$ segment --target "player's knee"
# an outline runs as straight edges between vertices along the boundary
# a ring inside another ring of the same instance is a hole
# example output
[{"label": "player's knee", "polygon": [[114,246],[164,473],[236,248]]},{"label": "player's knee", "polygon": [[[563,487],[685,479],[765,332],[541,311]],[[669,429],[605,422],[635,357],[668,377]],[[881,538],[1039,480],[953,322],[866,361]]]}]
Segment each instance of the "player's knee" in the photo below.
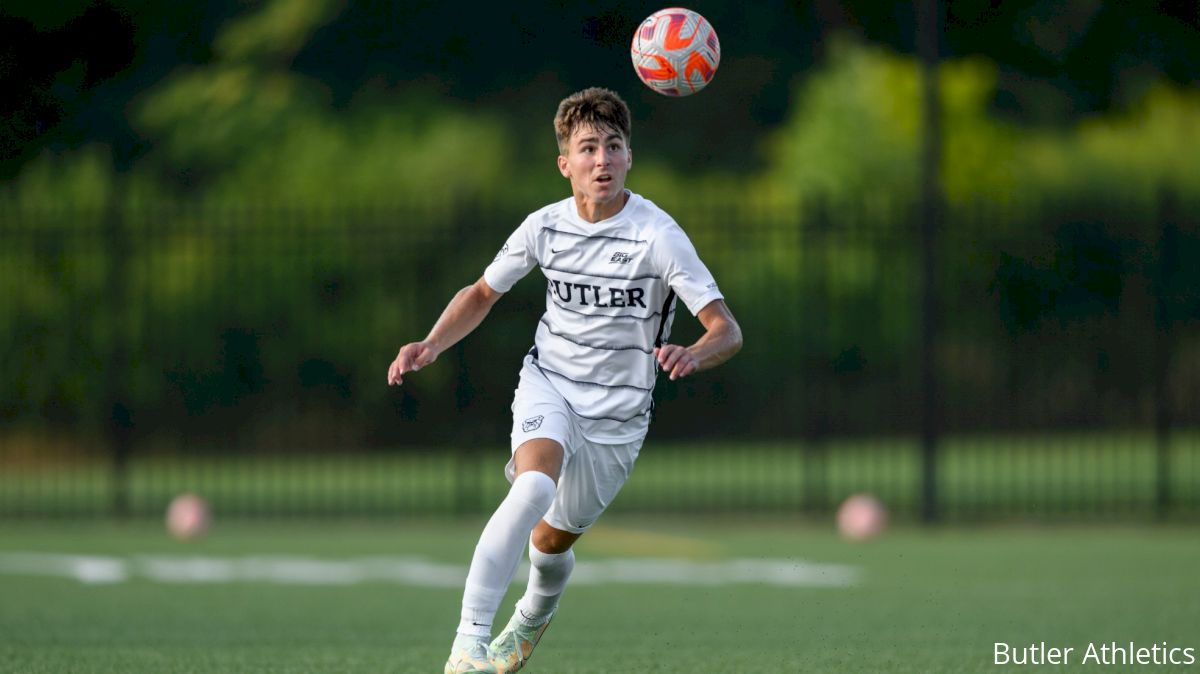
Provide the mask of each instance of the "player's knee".
[{"label": "player's knee", "polygon": [[549,554],[559,554],[567,551],[578,538],[579,534],[558,530],[543,523],[535,527],[531,535],[531,542],[538,551]]},{"label": "player's knee", "polygon": [[535,507],[543,514],[550,508],[556,493],[556,485],[554,480],[548,475],[542,472],[530,470],[522,473],[516,477],[510,490],[510,496],[515,496]]}]

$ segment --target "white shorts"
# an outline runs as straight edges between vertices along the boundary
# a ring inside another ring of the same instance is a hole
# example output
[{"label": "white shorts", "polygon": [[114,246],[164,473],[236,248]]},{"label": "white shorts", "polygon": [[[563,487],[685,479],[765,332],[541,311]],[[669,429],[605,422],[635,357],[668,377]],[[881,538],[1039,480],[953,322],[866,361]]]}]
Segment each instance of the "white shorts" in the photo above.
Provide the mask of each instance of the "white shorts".
[{"label": "white shorts", "polygon": [[[531,439],[543,438],[557,441],[564,449],[563,465],[554,502],[543,519],[554,528],[578,534],[586,531],[609,505],[628,479],[645,438],[628,443],[606,444],[590,441],[582,435],[577,417],[570,409],[565,400],[533,363],[532,356],[526,356],[512,405],[513,423],[511,438],[512,452]],[[505,475],[511,483],[515,478],[514,460],[510,459],[505,469]]]}]

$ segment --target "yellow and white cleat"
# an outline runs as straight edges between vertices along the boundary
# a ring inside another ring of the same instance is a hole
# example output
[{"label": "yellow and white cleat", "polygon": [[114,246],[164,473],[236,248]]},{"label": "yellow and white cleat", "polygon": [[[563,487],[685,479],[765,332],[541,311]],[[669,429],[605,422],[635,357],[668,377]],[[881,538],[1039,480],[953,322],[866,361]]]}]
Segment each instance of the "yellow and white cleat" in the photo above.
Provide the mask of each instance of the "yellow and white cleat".
[{"label": "yellow and white cleat", "polygon": [[444,674],[499,674],[496,666],[492,664],[488,648],[484,640],[468,641],[456,639],[451,654],[444,667]]},{"label": "yellow and white cleat", "polygon": [[517,611],[503,630],[492,642],[488,648],[496,674],[512,674],[524,667],[553,617],[553,612],[542,624],[535,626],[527,626],[521,620]]}]

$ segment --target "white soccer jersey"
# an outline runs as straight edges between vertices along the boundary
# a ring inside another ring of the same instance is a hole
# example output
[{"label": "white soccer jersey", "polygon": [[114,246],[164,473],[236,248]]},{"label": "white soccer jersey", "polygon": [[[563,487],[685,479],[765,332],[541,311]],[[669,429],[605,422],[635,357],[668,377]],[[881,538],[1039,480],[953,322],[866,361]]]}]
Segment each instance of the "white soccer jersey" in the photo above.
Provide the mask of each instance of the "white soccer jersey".
[{"label": "white soccer jersey", "polygon": [[616,216],[594,224],[579,217],[573,196],[530,214],[509,238],[483,275],[486,282],[497,292],[506,292],[537,264],[547,279],[547,302],[535,334],[535,362],[580,419],[584,436],[593,442],[627,443],[645,435],[650,419],[652,393],[658,369],[652,350],[669,336],[677,296],[693,314],[723,295],[685,233],[667,213],[637,194],[628,191],[629,200]]}]

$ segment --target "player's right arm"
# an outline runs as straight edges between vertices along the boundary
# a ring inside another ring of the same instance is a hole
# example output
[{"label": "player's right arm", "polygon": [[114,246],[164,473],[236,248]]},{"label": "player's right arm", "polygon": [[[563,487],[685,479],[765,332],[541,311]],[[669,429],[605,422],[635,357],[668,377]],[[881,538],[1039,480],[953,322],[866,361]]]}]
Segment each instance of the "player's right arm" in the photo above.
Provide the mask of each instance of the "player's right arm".
[{"label": "player's right arm", "polygon": [[403,375],[418,370],[435,361],[438,355],[465,337],[479,325],[503,293],[496,291],[481,277],[477,282],[460,290],[451,300],[425,339],[404,345],[390,366],[388,372],[388,385],[399,385],[403,383]]}]

